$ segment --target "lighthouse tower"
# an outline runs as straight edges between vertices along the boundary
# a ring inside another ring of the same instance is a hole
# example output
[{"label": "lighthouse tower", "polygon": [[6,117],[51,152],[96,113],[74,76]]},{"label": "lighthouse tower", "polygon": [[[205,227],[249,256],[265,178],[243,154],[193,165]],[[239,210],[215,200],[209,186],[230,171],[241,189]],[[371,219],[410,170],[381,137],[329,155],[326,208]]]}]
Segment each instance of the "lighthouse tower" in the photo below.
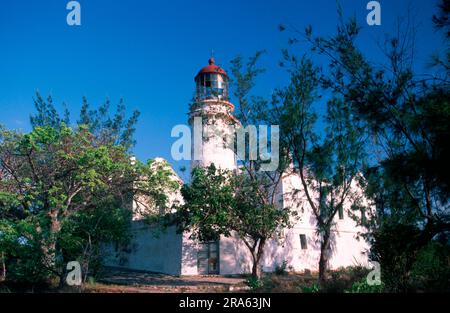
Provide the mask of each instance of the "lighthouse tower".
[{"label": "lighthouse tower", "polygon": [[213,164],[218,168],[232,170],[236,169],[236,158],[234,150],[234,125],[239,123],[232,114],[234,109],[233,104],[229,102],[228,79],[227,73],[221,68],[215,64],[214,58],[210,58],[207,66],[203,67],[198,73],[195,78],[196,87],[195,102],[190,106],[189,119],[189,123],[192,129],[192,148],[191,169],[197,166],[205,167]]}]

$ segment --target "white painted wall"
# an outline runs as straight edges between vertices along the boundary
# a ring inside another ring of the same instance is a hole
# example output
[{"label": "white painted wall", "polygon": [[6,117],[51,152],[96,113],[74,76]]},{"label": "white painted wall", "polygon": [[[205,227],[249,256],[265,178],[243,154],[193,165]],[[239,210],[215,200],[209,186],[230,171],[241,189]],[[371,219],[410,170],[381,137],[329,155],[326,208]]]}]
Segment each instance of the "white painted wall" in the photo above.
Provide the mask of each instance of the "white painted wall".
[{"label": "white painted wall", "polygon": [[132,270],[138,270],[176,275],[181,275],[182,243],[183,234],[177,234],[174,228],[167,229],[167,232],[162,233],[157,237],[154,236],[151,226],[147,225],[141,221],[132,221],[131,233],[132,237],[130,243],[122,253],[114,247],[109,247],[106,265],[115,267],[124,268]]},{"label": "white painted wall", "polygon": [[[302,192],[296,193],[295,197],[292,197],[292,190],[302,188],[299,177],[295,175],[289,175],[283,178],[278,197],[281,201],[280,207],[291,207],[297,209],[300,219],[296,221],[293,228],[284,230],[282,238],[277,238],[267,242],[261,265],[264,272],[272,272],[286,260],[289,269],[295,271],[302,271],[306,269],[317,272],[320,248],[315,229],[315,221],[311,209]],[[132,224],[133,239],[129,247],[129,251],[121,261],[117,258],[112,258],[108,265],[131,269],[165,273],[173,275],[197,275],[197,259],[198,243],[189,238],[190,233],[176,234],[175,228],[171,228],[157,238],[153,236],[151,227],[136,219]],[[332,253],[329,266],[332,269],[359,264],[366,265],[369,246],[362,238],[358,239],[358,232],[365,232],[347,214],[351,203],[345,203],[344,219],[340,220],[336,215],[336,225],[332,233]],[[236,235],[230,238],[222,237],[220,241],[220,275],[242,274],[251,272],[252,259],[247,247]],[[307,250],[302,250],[300,244],[300,234],[305,234],[307,239]],[[179,198],[179,194],[174,198]],[[358,188],[355,184],[354,188]]]},{"label": "white painted wall", "polygon": [[[280,207],[290,207],[297,210],[299,218],[291,229],[285,229],[281,238],[276,238],[267,242],[261,264],[262,270],[266,272],[272,272],[286,260],[288,269],[294,271],[318,271],[318,265],[320,254],[320,245],[319,238],[316,233],[315,220],[313,213],[303,193],[299,191],[293,198],[292,189],[302,189],[299,176],[289,175],[282,180],[279,197],[283,199]],[[331,243],[331,253],[329,264],[329,269],[357,265],[368,266],[368,253],[369,246],[366,241],[357,235],[365,231],[349,216],[349,212],[351,203],[345,203],[344,219],[340,220],[336,215],[336,227],[332,228]],[[242,241],[235,236],[230,238],[222,238],[220,242],[220,274],[239,274],[251,272],[252,259],[249,250]],[[301,249],[300,234],[306,235],[307,243],[307,249]],[[355,184],[352,188],[358,188]]]},{"label": "white painted wall", "polygon": [[[288,237],[292,247],[300,249],[300,243],[299,234],[306,234],[308,246],[308,251],[303,250],[293,256],[292,266],[297,269],[306,268],[306,263],[310,270],[318,270],[318,261],[320,254],[320,249],[319,238],[316,233],[316,221],[314,215],[303,191],[303,187],[299,175],[295,174],[291,174],[284,176],[282,185],[283,201],[283,207],[289,207],[297,209],[300,219],[293,228],[287,231]],[[352,204],[349,200],[344,203],[344,219],[340,220],[337,213],[334,220],[336,225],[332,228],[331,243],[331,254],[329,262],[329,268],[334,269],[344,266],[349,266],[358,264],[363,265],[368,265],[368,254],[369,246],[367,242],[358,235],[366,231],[363,227],[359,226],[351,216],[352,215],[360,216],[359,212],[351,211]],[[364,199],[362,189],[354,182],[350,188]],[[299,190],[294,197],[293,190]],[[314,263],[312,260],[318,260]],[[367,200],[363,201],[367,204]]]},{"label": "white painted wall", "polygon": [[197,264],[197,254],[199,246],[197,241],[190,239],[190,233],[186,232],[183,235],[182,247],[181,252],[182,253],[181,260],[181,275],[185,275],[187,276],[194,275],[198,275]]},{"label": "white painted wall", "polygon": [[195,134],[195,130],[192,131],[192,150],[191,169],[197,166],[207,167],[213,163],[217,168],[232,170],[236,169],[236,160],[234,150],[226,145],[227,140],[232,140],[234,133],[234,129],[228,126],[235,124],[236,120],[232,115],[233,105],[227,101],[213,100],[204,100],[196,105],[194,109],[190,113],[190,122],[192,127],[195,117],[208,117],[202,121],[202,135],[203,139],[201,145],[201,153],[200,160],[195,160],[194,156]]}]

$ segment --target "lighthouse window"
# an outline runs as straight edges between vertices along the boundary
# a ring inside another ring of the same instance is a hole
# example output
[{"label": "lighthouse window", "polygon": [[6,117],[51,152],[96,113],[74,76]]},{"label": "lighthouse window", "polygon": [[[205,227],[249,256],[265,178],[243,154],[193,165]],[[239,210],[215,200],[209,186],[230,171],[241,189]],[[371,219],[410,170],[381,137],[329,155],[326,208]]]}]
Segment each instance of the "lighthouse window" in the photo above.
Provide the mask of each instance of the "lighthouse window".
[{"label": "lighthouse window", "polygon": [[217,86],[218,76],[217,74],[210,74],[210,79],[212,87],[216,87]]},{"label": "lighthouse window", "polygon": [[199,98],[204,99],[217,98],[222,99],[228,95],[226,89],[227,85],[226,78],[221,75],[217,73],[205,73],[199,76],[197,80],[197,94]]},{"label": "lighthouse window", "polygon": [[205,74],[204,78],[205,80],[204,86],[209,87],[211,87],[211,75],[209,74]]}]

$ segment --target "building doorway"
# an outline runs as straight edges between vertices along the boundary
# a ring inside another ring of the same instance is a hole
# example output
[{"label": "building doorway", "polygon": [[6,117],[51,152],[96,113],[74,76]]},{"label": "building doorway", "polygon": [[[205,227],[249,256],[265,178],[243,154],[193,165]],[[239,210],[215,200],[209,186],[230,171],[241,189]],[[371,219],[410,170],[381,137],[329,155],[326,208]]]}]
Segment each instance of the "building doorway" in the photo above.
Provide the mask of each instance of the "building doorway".
[{"label": "building doorway", "polygon": [[200,243],[198,253],[198,274],[203,275],[210,275],[219,274],[219,241]]}]

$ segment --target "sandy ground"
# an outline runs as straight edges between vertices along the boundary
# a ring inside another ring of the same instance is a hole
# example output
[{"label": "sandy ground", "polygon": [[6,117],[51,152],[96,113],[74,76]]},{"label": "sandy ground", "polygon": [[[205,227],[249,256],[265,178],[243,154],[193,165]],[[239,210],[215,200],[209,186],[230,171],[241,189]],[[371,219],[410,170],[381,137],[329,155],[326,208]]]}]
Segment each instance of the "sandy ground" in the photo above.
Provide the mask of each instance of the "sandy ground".
[{"label": "sandy ground", "polygon": [[158,292],[163,293],[178,292],[216,292],[243,291],[247,289],[244,283],[246,279],[239,277],[211,276],[187,276],[179,277],[161,274],[118,270],[109,270],[99,282],[86,287],[86,291],[91,292],[136,292],[140,293],[145,292]]}]

